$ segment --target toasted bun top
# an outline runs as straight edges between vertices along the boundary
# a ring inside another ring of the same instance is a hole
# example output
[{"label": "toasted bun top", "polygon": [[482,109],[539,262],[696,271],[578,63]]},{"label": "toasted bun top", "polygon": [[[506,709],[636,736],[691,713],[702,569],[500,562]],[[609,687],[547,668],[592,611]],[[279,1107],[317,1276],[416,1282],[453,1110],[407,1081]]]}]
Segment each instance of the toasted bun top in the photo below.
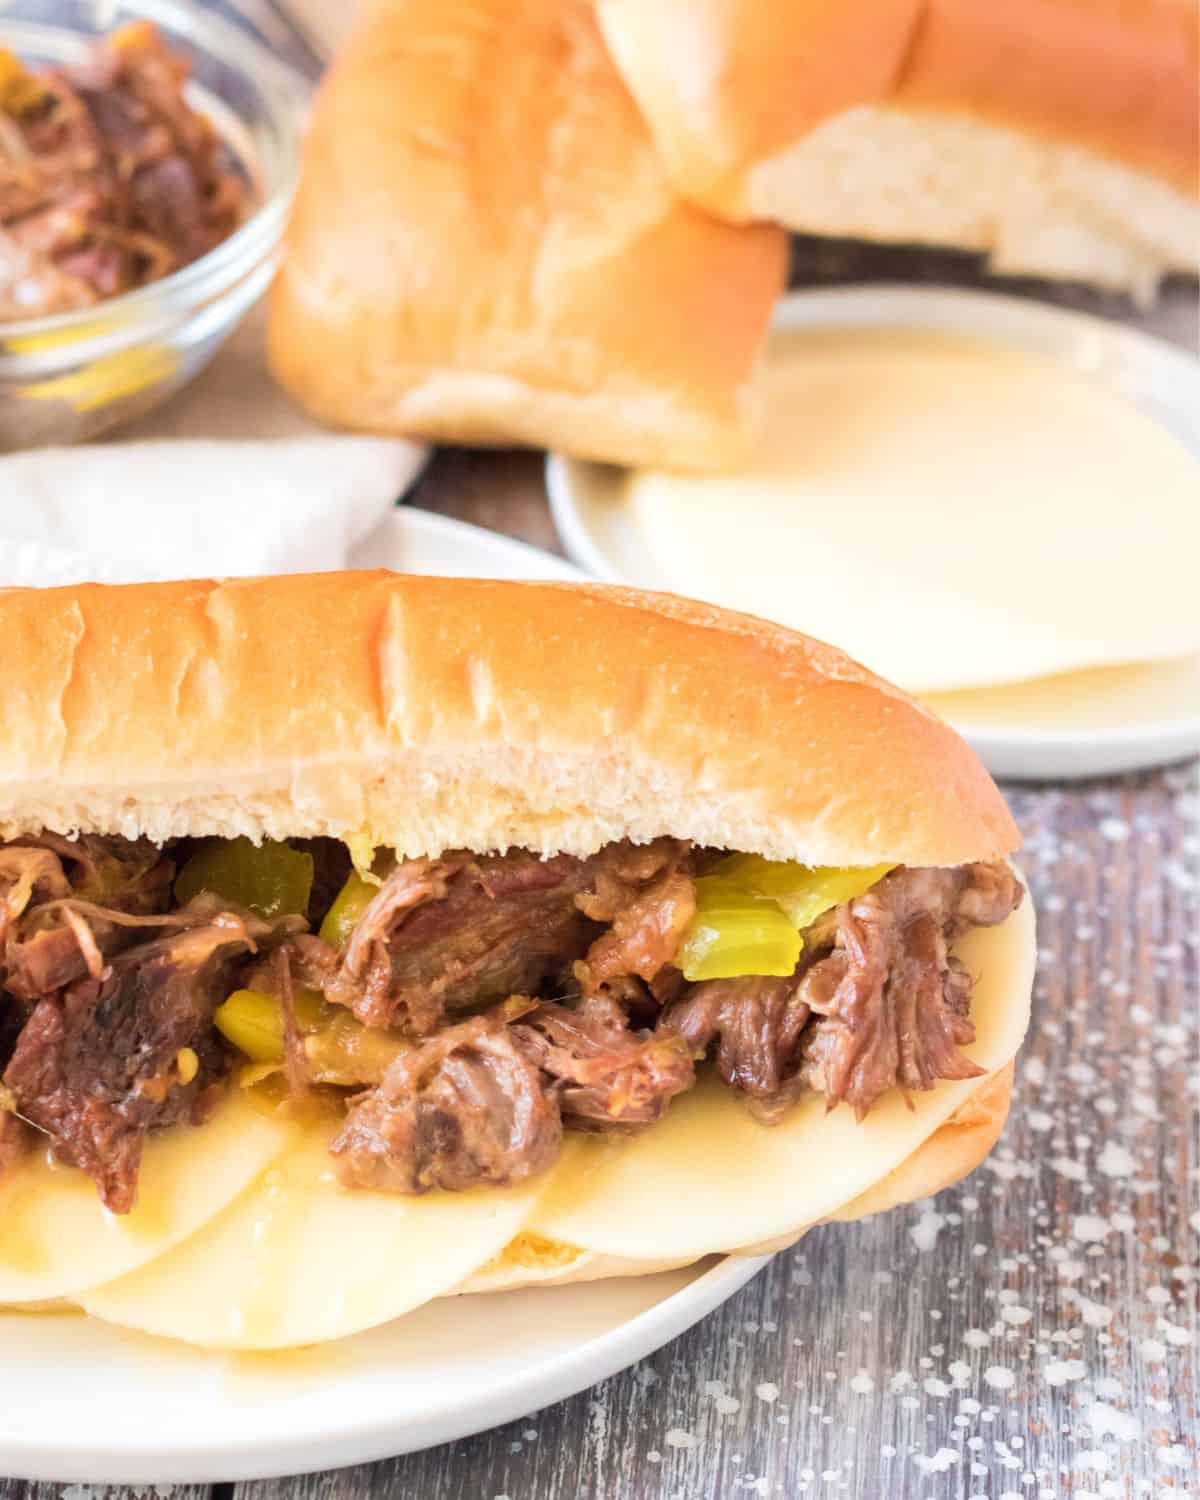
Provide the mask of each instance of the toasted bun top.
[{"label": "toasted bun top", "polygon": [[770,226],[738,231],[679,201],[656,156],[646,126],[605,48],[586,0],[373,0],[324,81],[315,106],[282,267],[271,298],[270,355],[277,377],[320,419],[343,426],[465,441],[524,441],[617,461],[694,468],[733,462],[752,438],[750,381],[787,268],[787,236]]},{"label": "toasted bun top", "polygon": [[969,747],[933,714],[832,648],[763,621],[675,597],[600,586],[427,578],[365,572],[249,580],[0,591],[0,636],[8,646],[0,716],[0,837],[43,828],[168,837],[206,834],[284,837],[365,833],[408,856],[464,846],[481,852],[510,846],[584,854],[615,838],[643,841],[665,834],[812,864],[953,864],[1002,857],[1019,843],[1015,826],[993,782]]},{"label": "toasted bun top", "polygon": [[1200,11],[1191,0],[842,0],[834,6],[819,0],[598,0],[598,14],[615,60],[643,109],[676,185],[695,200],[734,214],[740,206],[744,170],[790,146],[827,118],[850,107],[871,103],[961,113],[1083,147],[1158,177],[1190,194],[1200,193]]}]

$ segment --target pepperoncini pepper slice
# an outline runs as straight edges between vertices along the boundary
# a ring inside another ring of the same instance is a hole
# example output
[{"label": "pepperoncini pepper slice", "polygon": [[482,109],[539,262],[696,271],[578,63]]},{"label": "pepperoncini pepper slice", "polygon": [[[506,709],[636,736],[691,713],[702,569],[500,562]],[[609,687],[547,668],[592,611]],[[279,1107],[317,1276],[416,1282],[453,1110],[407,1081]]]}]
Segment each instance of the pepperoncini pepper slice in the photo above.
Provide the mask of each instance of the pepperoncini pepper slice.
[{"label": "pepperoncini pepper slice", "polygon": [[349,1014],[340,1013],[305,1037],[304,1048],[311,1078],[316,1082],[345,1087],[369,1086],[380,1082],[388,1067],[408,1044],[389,1032],[363,1026]]},{"label": "pepperoncini pepper slice", "polygon": [[285,842],[267,841],[255,846],[248,838],[241,837],[208,845],[186,862],[175,883],[175,897],[183,905],[201,892],[212,892],[267,919],[287,914],[306,915],[314,877],[314,860],[310,854],[294,850]]},{"label": "pepperoncini pepper slice", "polygon": [[721,861],[712,872],[713,877],[723,879],[776,902],[798,929],[804,929],[831,908],[862,895],[894,868],[893,863],[864,867],[810,867],[792,862],[774,862],[757,855],[735,854]]},{"label": "pepperoncini pepper slice", "polygon": [[[312,1082],[354,1087],[377,1083],[406,1043],[387,1032],[366,1028],[343,1010],[326,1004],[316,991],[299,988],[292,999]],[[215,1012],[215,1023],[221,1034],[253,1064],[242,1081],[252,1086],[260,1083],[283,1065],[285,1044],[282,1008],[277,997],[247,989],[233,992]]]},{"label": "pepperoncini pepper slice", "polygon": [[776,902],[718,876],[706,876],[696,880],[697,909],[674,960],[689,982],[757,975],[787,976],[794,972],[802,947],[801,935]]},{"label": "pepperoncini pepper slice", "polygon": [[802,931],[829,909],[864,893],[894,866],[850,867],[807,867],[796,863],[768,861],[760,856],[735,854],[719,862],[709,874],[696,879],[697,909],[675,960],[688,981],[758,976],[786,977],[794,972],[803,944]]},{"label": "pepperoncini pepper slice", "polygon": [[[284,1060],[284,1023],[281,1005],[275,997],[253,990],[236,990],[214,1011],[215,1026],[227,1040],[255,1064],[282,1064]],[[299,1029],[305,1033],[315,1030],[324,1020],[327,1007],[315,991],[299,988],[294,992],[293,1003]]]},{"label": "pepperoncini pepper slice", "polygon": [[379,893],[379,886],[366,880],[356,871],[352,871],[330,908],[322,923],[319,934],[322,939],[338,949],[345,947],[353,930],[373,900]]}]

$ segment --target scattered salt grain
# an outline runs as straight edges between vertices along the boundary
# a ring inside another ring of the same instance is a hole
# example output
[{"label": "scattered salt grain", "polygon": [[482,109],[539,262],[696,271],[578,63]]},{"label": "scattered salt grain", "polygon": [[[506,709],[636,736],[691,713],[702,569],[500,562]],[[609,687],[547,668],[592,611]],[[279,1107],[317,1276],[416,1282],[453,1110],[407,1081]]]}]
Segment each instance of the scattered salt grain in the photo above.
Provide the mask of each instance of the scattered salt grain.
[{"label": "scattered salt grain", "polygon": [[917,1249],[923,1252],[931,1251],[935,1248],[939,1232],[945,1224],[945,1216],[927,1208],[922,1214],[917,1223],[910,1230],[911,1237]]},{"label": "scattered salt grain", "polygon": [[1088,1372],[1083,1360],[1052,1360],[1045,1366],[1042,1373],[1048,1384],[1058,1386],[1084,1378]]},{"label": "scattered salt grain", "polygon": [[1097,1441],[1108,1434],[1123,1442],[1135,1442],[1141,1435],[1141,1424],[1138,1418],[1129,1412],[1123,1411],[1105,1402],[1095,1402],[1084,1411],[1084,1421]]},{"label": "scattered salt grain", "polygon": [[1102,1242],[1112,1226],[1105,1219],[1092,1215],[1076,1215],[1073,1220],[1072,1227],[1072,1234],[1074,1238],[1084,1243]]},{"label": "scattered salt grain", "polygon": [[1110,1141],[1105,1144],[1095,1163],[1104,1175],[1115,1178],[1131,1177],[1136,1168],[1135,1158],[1127,1149],[1116,1142]]},{"label": "scattered salt grain", "polygon": [[953,1465],[960,1461],[960,1456],[954,1449],[940,1447],[933,1456],[914,1455],[914,1461],[920,1472],[924,1475],[949,1472]]}]

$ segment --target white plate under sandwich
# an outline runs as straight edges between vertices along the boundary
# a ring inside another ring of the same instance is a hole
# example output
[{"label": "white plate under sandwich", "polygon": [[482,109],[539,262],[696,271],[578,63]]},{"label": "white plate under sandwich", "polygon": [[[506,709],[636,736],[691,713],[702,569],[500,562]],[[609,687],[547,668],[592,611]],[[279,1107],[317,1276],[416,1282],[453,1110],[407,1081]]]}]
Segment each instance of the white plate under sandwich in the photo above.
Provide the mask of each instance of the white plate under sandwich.
[{"label": "white plate under sandwich", "polygon": [[[432,1302],[392,1324],[305,1352],[246,1356],[198,1350],[69,1313],[0,1314],[0,1475],[27,1479],[72,1482],[156,1484],[252,1479],[363,1462],[452,1440],[532,1412],[634,1363],[700,1319],[752,1277],[769,1257],[727,1257],[656,1275]],[[453,520],[411,508],[392,513],[357,551],[352,564],[434,574],[577,580],[578,570],[546,553]]]},{"label": "white plate under sandwich", "polygon": [[[925,698],[973,743],[995,775],[1019,778],[1069,778],[1115,773],[1200,753],[1200,592],[1177,588],[1185,547],[1146,524],[1154,497],[1135,492],[1128,506],[1128,524],[1142,560],[1156,546],[1172,579],[1172,602],[1192,601],[1196,636],[1182,651],[1144,652],[1130,662],[1108,657],[1062,670],[1033,671],[1012,681],[967,686],[909,682],[892,664],[897,642],[859,631],[849,584],[846,598],[808,627]],[[1077,388],[1080,375],[1099,385],[1107,402],[1118,396],[1153,420],[1171,446],[1200,456],[1200,359],[1131,328],[1028,301],[989,293],[896,286],[868,286],[794,293],[780,304],[774,338],[838,329],[915,330],[966,338],[1056,361]],[[702,565],[681,505],[655,530],[625,500],[626,473],[621,470],[552,454],[546,468],[554,519],[568,554],[595,578],[695,595],[763,615],[773,612],[745,571],[736,582],[721,552],[712,550]],[[1034,605],[1018,559],[1035,557],[1039,541],[1036,508],[1027,506],[1020,534],[1002,512],[985,521],[1005,542],[1012,575],[1002,617],[1026,628],[1024,644],[1052,652],[1057,620],[1051,577]],[[804,546],[787,554],[786,565],[802,614],[806,579]],[[847,563],[861,550],[852,530],[838,539]],[[1154,607],[1154,570],[1141,567],[1140,588]],[[1035,473],[1028,480],[1034,493],[1051,479]],[[939,604],[944,622],[950,621],[950,593]],[[1200,469],[1196,466],[1196,515],[1200,517]],[[779,567],[778,556],[764,556],[763,570]],[[912,630],[923,616],[916,612],[902,624]],[[728,516],[731,529],[739,524],[735,505]],[[1103,621],[1107,606],[1100,600],[1095,618]],[[927,601],[915,597],[911,607],[918,612]],[[942,639],[954,632],[943,622]],[[804,629],[806,620],[786,618]]]}]

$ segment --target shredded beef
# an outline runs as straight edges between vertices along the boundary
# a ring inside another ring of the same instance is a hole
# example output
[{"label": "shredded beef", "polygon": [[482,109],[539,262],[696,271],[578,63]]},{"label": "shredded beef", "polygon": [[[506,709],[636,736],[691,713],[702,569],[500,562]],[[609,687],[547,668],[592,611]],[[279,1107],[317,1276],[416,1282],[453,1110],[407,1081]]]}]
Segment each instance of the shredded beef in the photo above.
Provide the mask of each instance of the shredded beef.
[{"label": "shredded beef", "polygon": [[696,908],[695,884],[683,866],[688,854],[687,846],[661,839],[643,850],[631,849],[598,873],[595,892],[581,896],[578,904],[589,918],[609,925],[608,930],[593,943],[585,960],[575,963],[574,974],[585,994],[594,996],[618,980],[635,978],[650,985],[672,962]]},{"label": "shredded beef", "polygon": [[516,1043],[509,1020],[528,1006],[519,1001],[449,1028],[408,1048],[389,1068],[381,1085],[352,1106],[332,1148],[339,1179],[347,1186],[417,1194],[433,1188],[460,1190],[483,1184],[501,1186],[519,1182],[546,1170],[556,1158],[561,1144],[562,1121],[557,1103],[547,1094],[537,1067]]},{"label": "shredded beef", "polygon": [[246,191],[217,132],[185,100],[188,60],[167,50],[153,26],[143,21],[121,28],[78,64],[33,74],[10,53],[0,53],[0,318],[13,319],[77,309],[153,281],[198,258],[231,235],[241,215]]},{"label": "shredded beef", "polygon": [[[649,1126],[694,1080],[694,1064],[705,1056],[756,1115],[773,1122],[808,1089],[864,1115],[887,1089],[919,1090],[981,1071],[960,1051],[975,1037],[969,1014],[971,978],[949,949],[967,927],[1001,923],[1019,903],[1022,889],[1004,865],[895,870],[864,895],[827,913],[806,930],[800,963],[792,976],[688,983],[674,961],[695,911],[694,877],[707,855],[669,837],[641,847],[615,842],[589,858],[452,854],[396,864],[341,950],[307,932],[300,916],[265,922],[210,895],[172,907],[173,854],[142,841],[46,834],[0,844],[0,1171],[28,1151],[33,1127],[47,1135],[55,1155],[92,1176],[111,1210],[129,1211],[146,1134],[205,1116],[231,1056],[213,1022],[215,1007],[238,985],[252,985],[280,1002],[288,1091],[367,1087],[351,1104],[333,1149],[338,1177],[346,1184],[410,1193],[520,1182],[547,1169],[560,1151],[562,1130],[627,1131]],[[349,869],[344,848],[317,841],[318,884],[307,914],[319,920]],[[315,988],[332,1004],[315,1019],[293,986]]]},{"label": "shredded beef", "polygon": [[[673,954],[677,941],[669,938],[687,907],[687,893],[671,883],[649,904],[635,881],[654,878],[683,847],[664,839],[642,850],[615,844],[587,861],[561,856],[544,860],[524,851],[478,858],[463,854],[404,862],[397,866],[361,920],[337,968],[323,967],[314,944],[303,945],[308,981],[318,983],[330,1000],[348,1006],[364,1025],[402,1028],[417,1036],[430,1035],[447,1015],[519,994],[537,994],[548,980],[566,975],[599,936],[604,919],[597,912],[640,900],[645,908],[617,941],[620,952],[593,960],[605,976],[651,967]],[[671,920],[654,927],[656,911],[670,911]]]},{"label": "shredded beef", "polygon": [[[233,962],[269,933],[269,926],[251,917],[211,910],[207,921],[184,932],[143,944],[116,957],[103,979],[86,978],[70,986],[61,996],[38,1002],[23,1029],[2,1078],[22,1116],[49,1137],[56,1157],[93,1177],[107,1207],[120,1214],[132,1209],[144,1139],[148,1131],[203,1117],[212,1085],[221,1076],[224,1056],[212,1025],[213,1009],[230,992]],[[196,1069],[184,1069],[179,1054],[186,1048],[195,1054]]]},{"label": "shredded beef", "polygon": [[563,1125],[594,1131],[630,1130],[658,1120],[671,1098],[691,1086],[695,1074],[684,1044],[676,1037],[630,1032],[622,1008],[606,998],[585,1001],[578,1009],[518,999],[410,1045],[386,1071],[381,1085],[355,1102],[333,1147],[339,1179],[348,1186],[409,1193],[516,1183],[545,1171],[558,1156]]},{"label": "shredded beef", "polygon": [[576,1008],[547,1003],[512,1029],[522,1051],[538,1065],[560,1105],[565,1122],[576,1128],[596,1131],[640,1127],[659,1119],[672,1097],[692,1087],[695,1071],[685,1043],[673,1035],[630,1031],[625,1011],[615,1001],[601,997],[586,1000]]},{"label": "shredded beef", "polygon": [[824,1094],[828,1108],[847,1101],[861,1121],[881,1094],[897,1084],[909,1091],[929,1090],[939,1079],[968,1079],[983,1071],[958,1050],[974,1040],[975,1032],[968,1015],[970,978],[947,950],[951,941],[968,927],[1001,923],[1021,902],[1022,888],[1005,865],[975,865],[951,869],[898,869],[864,895],[836,910],[834,949],[804,971],[797,995],[818,1018],[805,1042],[803,1070],[806,1083]]},{"label": "shredded beef", "polygon": [[862,1119],[881,1094],[897,1084],[908,1090],[929,1090],[938,1080],[977,1077],[981,1070],[960,1052],[976,1035],[969,1018],[970,977],[947,947],[966,927],[1000,923],[1018,906],[1022,888],[1005,866],[974,865],[960,869],[898,869],[863,896],[826,914],[805,933],[805,949],[795,976],[780,979],[747,977],[691,985],[664,1009],[661,1028],[681,1035],[697,1058],[712,1052],[719,1074],[764,1121],[778,1119],[807,1088],[822,1092],[830,1109],[845,1099]]},{"label": "shredded beef", "polygon": [[706,1055],[715,1042],[715,1064],[722,1079],[738,1091],[756,1114],[767,1120],[777,1119],[795,1100],[803,1089],[799,1074],[800,1041],[812,1013],[799,994],[800,980],[793,978],[750,977],[700,982],[663,1011],[661,1030],[678,1035],[697,1059]]},{"label": "shredded beef", "polygon": [[148,841],[134,841],[85,835],[74,841],[46,832],[0,849],[0,890],[4,891],[0,930],[2,937],[4,985],[13,996],[30,1001],[58,991],[87,973],[97,978],[106,958],[137,939],[139,925],[156,925],[168,898],[175,865]]},{"label": "shredded beef", "polygon": [[363,1025],[401,1028],[419,1037],[429,1037],[448,1014],[535,991],[584,952],[595,929],[573,904],[583,880],[583,864],[572,858],[540,859],[530,853],[517,852],[485,858],[411,859],[395,869],[359,923],[337,974],[326,987],[327,998],[351,1008]]}]

